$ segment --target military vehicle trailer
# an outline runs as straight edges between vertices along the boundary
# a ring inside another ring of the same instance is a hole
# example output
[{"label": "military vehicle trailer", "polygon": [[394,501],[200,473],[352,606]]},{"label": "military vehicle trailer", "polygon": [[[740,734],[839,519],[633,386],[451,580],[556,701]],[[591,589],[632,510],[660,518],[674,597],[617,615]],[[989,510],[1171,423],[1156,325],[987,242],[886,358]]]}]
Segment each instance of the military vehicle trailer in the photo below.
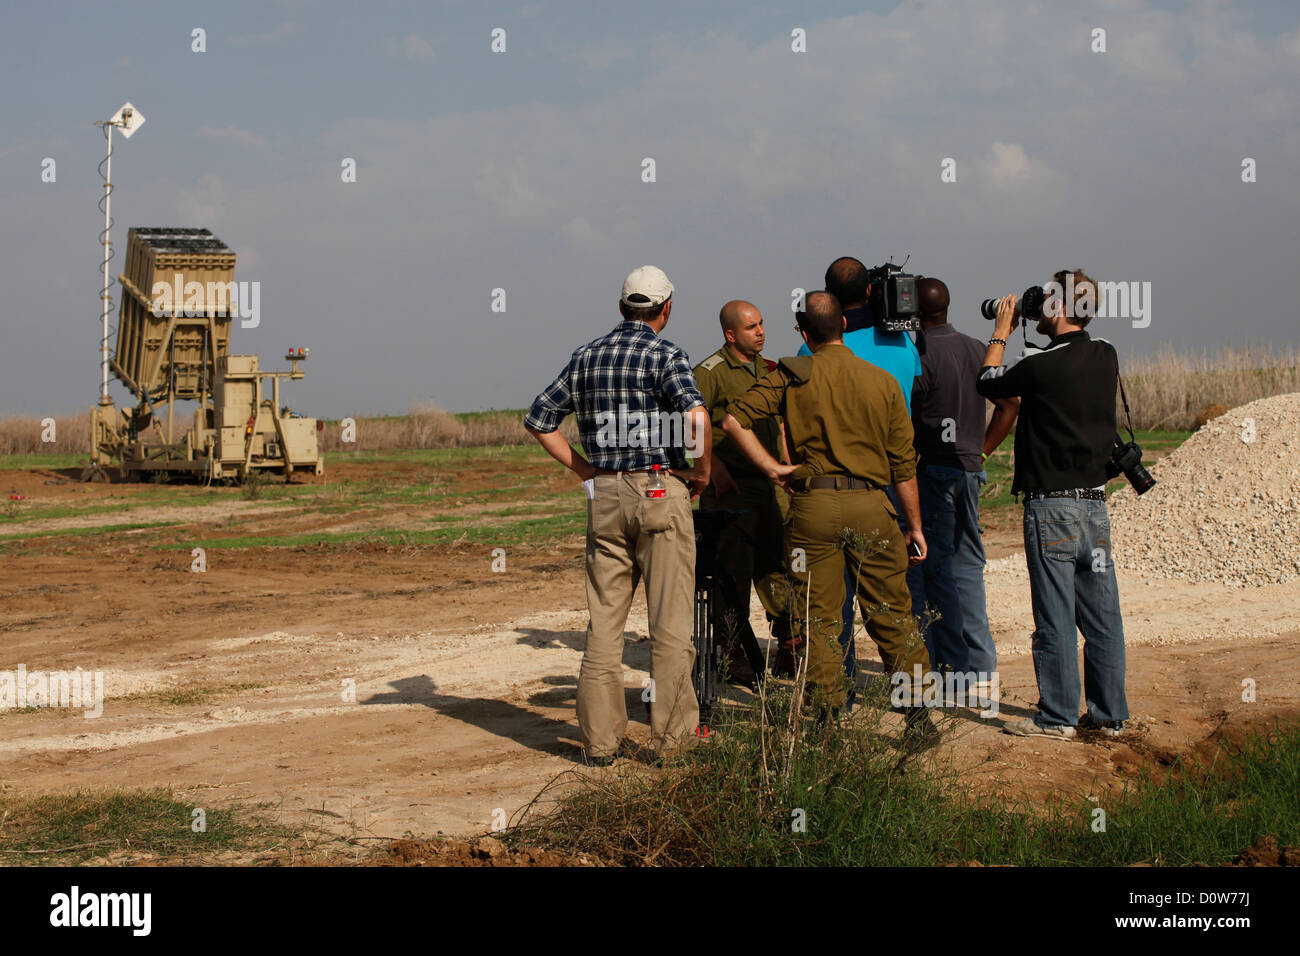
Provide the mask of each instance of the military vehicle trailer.
[{"label": "military vehicle trailer", "polygon": [[[209,481],[221,479],[245,480],[255,473],[283,474],[288,481],[295,473],[324,474],[324,462],[317,443],[323,423],[301,415],[280,404],[281,379],[302,380],[308,349],[291,347],[284,358],[291,363],[289,372],[261,371],[257,356],[229,354],[232,320],[239,316],[234,273],[235,253],[205,228],[137,227],[129,230],[126,271],[118,276],[122,289],[121,312],[109,370],[136,398],[135,408],[118,410],[107,397],[91,410],[91,463],[83,478],[104,481],[114,459],[123,479],[135,480],[154,475],[190,475]],[[191,411],[179,403],[198,403]]]}]

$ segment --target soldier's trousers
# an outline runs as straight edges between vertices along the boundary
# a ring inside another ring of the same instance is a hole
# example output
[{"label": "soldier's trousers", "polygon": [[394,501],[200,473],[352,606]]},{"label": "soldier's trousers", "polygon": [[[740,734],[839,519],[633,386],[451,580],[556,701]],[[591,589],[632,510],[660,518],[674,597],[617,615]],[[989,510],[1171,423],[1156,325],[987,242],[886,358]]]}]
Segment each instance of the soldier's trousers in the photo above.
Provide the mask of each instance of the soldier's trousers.
[{"label": "soldier's trousers", "polygon": [[651,728],[655,748],[669,749],[689,739],[699,722],[698,705],[690,679],[695,653],[693,639],[695,540],[689,492],[680,480],[666,475],[667,497],[656,500],[645,497],[646,473],[598,474],[594,480],[595,495],[589,502],[586,554],[587,596],[590,620],[578,683],[577,714],[583,745],[589,757],[614,756],[628,722],[622,663],[625,625],[635,589],[644,578],[651,645]]},{"label": "soldier's trousers", "polygon": [[779,641],[790,638],[795,631],[792,626],[792,586],[788,573],[788,549],[785,526],[786,508],[785,493],[765,477],[739,479],[739,491],[719,497],[711,484],[700,500],[701,510],[727,509],[747,512],[722,531],[718,546],[718,563],[725,576],[718,589],[718,605],[715,609],[715,632],[724,644],[729,633],[743,631],[749,617],[751,584],[757,593],[768,618],[773,624],[773,636]]},{"label": "soldier's trousers", "polygon": [[796,615],[806,618],[808,684],[825,692],[827,705],[836,708],[843,706],[848,688],[838,636],[842,626],[841,610],[846,598],[845,567],[856,576],[857,596],[863,608],[867,633],[877,645],[887,676],[899,671],[912,675],[916,665],[925,673],[930,669],[929,657],[911,612],[911,598],[906,581],[907,561],[904,540],[895,514],[883,490],[851,490],[817,489],[791,496],[790,548],[804,550],[806,570],[801,571],[797,558],[794,566]]}]

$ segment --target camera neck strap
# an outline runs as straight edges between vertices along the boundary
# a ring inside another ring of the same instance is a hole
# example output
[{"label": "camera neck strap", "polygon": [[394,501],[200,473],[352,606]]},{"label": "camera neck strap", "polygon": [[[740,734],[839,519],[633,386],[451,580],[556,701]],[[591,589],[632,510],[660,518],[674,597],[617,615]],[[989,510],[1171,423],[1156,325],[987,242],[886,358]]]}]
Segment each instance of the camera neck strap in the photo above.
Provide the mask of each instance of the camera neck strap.
[{"label": "camera neck strap", "polygon": [[1126,429],[1129,431],[1130,441],[1135,441],[1135,435],[1132,426],[1130,409],[1119,368],[1118,361],[1116,363],[1116,369],[1121,399],[1126,419]]}]

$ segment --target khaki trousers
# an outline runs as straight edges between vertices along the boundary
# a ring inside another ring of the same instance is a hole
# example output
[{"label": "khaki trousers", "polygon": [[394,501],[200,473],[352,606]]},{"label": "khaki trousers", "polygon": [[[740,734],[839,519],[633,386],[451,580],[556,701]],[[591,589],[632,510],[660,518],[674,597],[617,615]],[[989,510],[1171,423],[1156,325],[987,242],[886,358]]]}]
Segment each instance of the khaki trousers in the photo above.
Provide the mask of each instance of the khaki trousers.
[{"label": "khaki trousers", "polygon": [[866,630],[879,649],[887,676],[901,670],[910,676],[915,665],[929,672],[929,657],[911,612],[911,597],[906,582],[907,561],[903,536],[883,490],[848,490],[818,489],[791,496],[791,547],[806,551],[806,571],[795,565],[797,616],[803,617],[806,609],[807,667],[809,686],[824,691],[829,706],[839,708],[845,703],[847,683],[838,636],[842,628],[841,611],[845,597],[845,562],[857,578],[857,595],[866,619]]},{"label": "khaki trousers", "polygon": [[589,757],[614,756],[628,721],[622,663],[626,620],[636,587],[644,579],[651,645],[651,727],[655,749],[669,750],[689,740],[699,722],[698,705],[690,679],[695,655],[693,640],[695,540],[689,493],[683,481],[666,474],[667,497],[653,500],[644,495],[649,476],[643,472],[595,476],[593,498],[589,500],[586,554],[587,596],[590,620],[578,684],[577,713],[582,742]]}]

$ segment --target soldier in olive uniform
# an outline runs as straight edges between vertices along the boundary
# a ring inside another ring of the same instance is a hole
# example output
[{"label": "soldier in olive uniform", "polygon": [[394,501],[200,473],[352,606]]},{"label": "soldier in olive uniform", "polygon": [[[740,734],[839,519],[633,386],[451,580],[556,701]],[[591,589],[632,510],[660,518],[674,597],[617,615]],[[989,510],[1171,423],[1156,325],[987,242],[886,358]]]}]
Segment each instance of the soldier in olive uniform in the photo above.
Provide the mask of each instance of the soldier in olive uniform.
[{"label": "soldier in olive uniform", "polygon": [[[872,612],[865,623],[894,685],[907,689],[905,744],[924,748],[940,737],[910,680],[917,669],[928,673],[931,663],[912,614],[906,569],[923,561],[927,550],[919,512],[912,427],[900,386],[891,375],[855,356],[842,342],[844,319],[838,300],[827,292],[812,292],[798,316],[800,330],[812,355],[784,359],[741,397],[732,401],[723,422],[724,433],[771,479],[783,482],[791,494],[790,545],[805,550],[806,571],[795,563],[796,603],[807,602],[806,647],[809,684],[833,715],[845,703],[847,687],[838,637],[845,594],[844,562],[856,573],[859,602]],[[783,417],[792,464],[782,465],[765,450],[749,426],[776,413]],[[908,530],[904,535],[883,488],[892,483],[903,509]]]},{"label": "soldier in olive uniform", "polygon": [[[723,574],[714,615],[716,631],[728,645],[731,677],[751,687],[766,667],[749,619],[750,589],[752,583],[771,622],[779,648],[774,670],[778,675],[794,676],[794,648],[789,608],[792,589],[785,570],[784,520],[788,506],[785,493],[726,438],[720,426],[731,402],[777,366],[760,355],[765,341],[762,313],[751,303],[733,299],[718,314],[725,340],[724,345],[694,368],[695,378],[714,425],[711,482],[699,501],[702,510],[722,509],[745,512],[724,528],[716,555]],[[768,417],[753,422],[753,433],[770,456],[786,461],[779,419]]]}]

